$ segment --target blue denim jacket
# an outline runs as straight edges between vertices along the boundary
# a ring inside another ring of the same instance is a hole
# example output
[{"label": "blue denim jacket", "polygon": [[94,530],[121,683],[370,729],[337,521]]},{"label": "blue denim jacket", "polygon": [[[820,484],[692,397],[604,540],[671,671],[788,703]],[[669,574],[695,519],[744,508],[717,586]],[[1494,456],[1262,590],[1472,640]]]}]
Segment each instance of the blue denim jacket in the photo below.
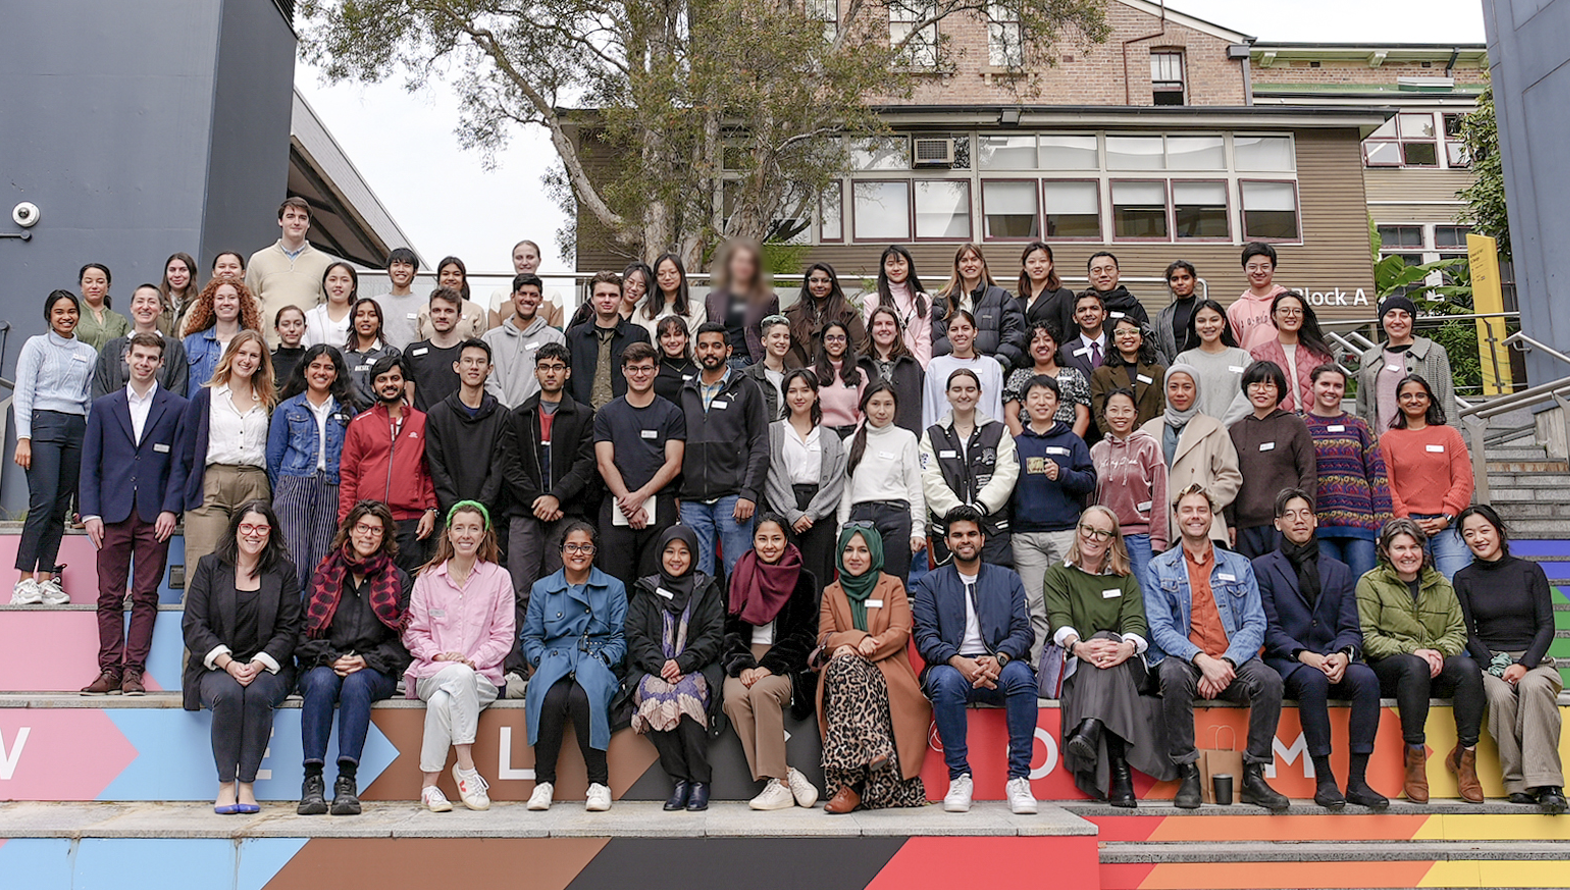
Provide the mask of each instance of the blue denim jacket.
[{"label": "blue denim jacket", "polygon": [[[1201,650],[1189,640],[1192,599],[1183,548],[1180,544],[1153,559],[1150,566],[1151,582],[1145,593],[1145,607],[1150,636],[1146,660],[1152,667],[1168,655],[1190,661]],[[1229,644],[1224,656],[1239,666],[1257,657],[1263,644],[1267,623],[1260,591],[1250,561],[1239,554],[1216,547],[1210,585]]]},{"label": "blue denim jacket", "polygon": [[[315,474],[317,463],[317,423],[304,392],[280,403],[272,415],[266,452],[267,469],[272,484],[275,488],[280,476],[304,477]],[[334,399],[326,427],[326,473],[331,484],[338,484],[340,457],[343,449],[346,427],[354,415],[352,410]]]},{"label": "blue denim jacket", "polygon": [[209,381],[221,358],[225,347],[217,340],[216,327],[187,335],[183,341],[186,361],[188,365],[188,391],[193,393]]}]

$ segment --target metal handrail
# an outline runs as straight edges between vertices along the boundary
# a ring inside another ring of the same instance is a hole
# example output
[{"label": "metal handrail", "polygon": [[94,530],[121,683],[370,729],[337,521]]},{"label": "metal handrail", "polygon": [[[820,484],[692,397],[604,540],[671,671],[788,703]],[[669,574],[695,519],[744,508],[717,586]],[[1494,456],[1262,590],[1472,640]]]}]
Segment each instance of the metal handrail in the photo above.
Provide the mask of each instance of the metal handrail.
[{"label": "metal handrail", "polygon": [[1550,356],[1566,364],[1570,364],[1570,357],[1559,351],[1528,336],[1523,331],[1519,331],[1508,336],[1500,342],[1504,345],[1509,346],[1516,342],[1522,342],[1528,344],[1529,349],[1538,349]]},{"label": "metal handrail", "polygon": [[[1560,410],[1565,430],[1566,442],[1570,444],[1570,401],[1566,397],[1570,392],[1570,375],[1557,380],[1537,385],[1475,405],[1465,406],[1459,413],[1469,432],[1474,446],[1471,450],[1476,500],[1480,503],[1490,503],[1490,485],[1487,466],[1486,447],[1488,418],[1552,401]],[[1570,363],[1570,359],[1560,355],[1560,359]]]}]

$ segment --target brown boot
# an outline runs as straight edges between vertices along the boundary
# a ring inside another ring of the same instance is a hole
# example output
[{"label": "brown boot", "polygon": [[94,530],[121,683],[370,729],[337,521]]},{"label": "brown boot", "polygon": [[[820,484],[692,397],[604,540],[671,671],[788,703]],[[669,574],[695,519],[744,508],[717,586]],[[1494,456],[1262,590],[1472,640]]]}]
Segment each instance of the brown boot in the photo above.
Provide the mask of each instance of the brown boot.
[{"label": "brown boot", "polygon": [[827,803],[824,808],[829,814],[847,814],[855,810],[860,804],[860,796],[851,786],[847,785],[841,788]]},{"label": "brown boot", "polygon": [[1426,774],[1426,748],[1407,745],[1405,752],[1405,776],[1403,789],[1406,796],[1413,803],[1429,803],[1429,792]]},{"label": "brown boot", "polygon": [[98,678],[90,685],[80,690],[82,695],[105,695],[121,693],[122,679],[121,672],[112,668],[104,668]]},{"label": "brown boot", "polygon": [[1446,758],[1446,764],[1450,771],[1456,775],[1461,797],[1470,803],[1482,803],[1486,800],[1475,770],[1476,756],[1475,748],[1469,749],[1461,747],[1459,742]]}]

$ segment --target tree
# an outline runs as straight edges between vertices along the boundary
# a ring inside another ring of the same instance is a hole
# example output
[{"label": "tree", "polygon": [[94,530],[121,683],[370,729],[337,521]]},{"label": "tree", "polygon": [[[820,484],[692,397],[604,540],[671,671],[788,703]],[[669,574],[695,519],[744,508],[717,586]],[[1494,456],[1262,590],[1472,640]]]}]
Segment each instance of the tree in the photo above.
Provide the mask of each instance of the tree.
[{"label": "tree", "polygon": [[1475,110],[1461,119],[1460,134],[1475,177],[1473,184],[1457,192],[1457,196],[1468,205],[1458,217],[1457,222],[1470,222],[1478,233],[1496,238],[1500,260],[1510,261],[1511,252],[1504,180],[1491,85],[1480,94]]},{"label": "tree", "polygon": [[[302,53],[331,79],[376,82],[403,72],[412,91],[432,77],[449,79],[461,98],[460,140],[491,162],[516,126],[539,126],[547,130],[561,165],[554,183],[621,252],[645,259],[672,248],[694,269],[720,237],[783,238],[777,221],[806,217],[828,183],[846,171],[852,139],[884,131],[876,106],[908,97],[916,80],[952,64],[954,51],[940,35],[939,24],[964,17],[1000,22],[1017,69],[1053,64],[1064,34],[1086,42],[1103,42],[1109,32],[1098,0],[302,0]],[[1032,89],[1029,77],[1012,79],[1025,94]]]}]

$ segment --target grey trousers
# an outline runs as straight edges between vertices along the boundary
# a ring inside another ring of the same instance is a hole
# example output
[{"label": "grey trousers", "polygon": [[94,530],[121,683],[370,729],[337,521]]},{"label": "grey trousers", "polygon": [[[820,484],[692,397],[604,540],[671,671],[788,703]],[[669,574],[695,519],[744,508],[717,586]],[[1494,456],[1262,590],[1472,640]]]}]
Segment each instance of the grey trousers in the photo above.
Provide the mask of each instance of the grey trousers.
[{"label": "grey trousers", "polygon": [[1039,663],[1042,650],[1049,639],[1049,624],[1044,598],[1044,577],[1049,567],[1066,559],[1076,533],[1073,529],[1063,531],[1043,532],[1012,532],[1011,540],[1015,569],[1020,576],[1026,593],[1034,637],[1031,649],[1031,667],[1035,668]]},{"label": "grey trousers", "polygon": [[[1483,678],[1487,709],[1488,730],[1498,747],[1506,794],[1516,793],[1543,786],[1563,786],[1564,782],[1559,750],[1561,718],[1556,699],[1563,686],[1556,668],[1540,665],[1530,670],[1514,687],[1503,680],[1485,672]],[[1522,653],[1510,653],[1517,658]]]}]

